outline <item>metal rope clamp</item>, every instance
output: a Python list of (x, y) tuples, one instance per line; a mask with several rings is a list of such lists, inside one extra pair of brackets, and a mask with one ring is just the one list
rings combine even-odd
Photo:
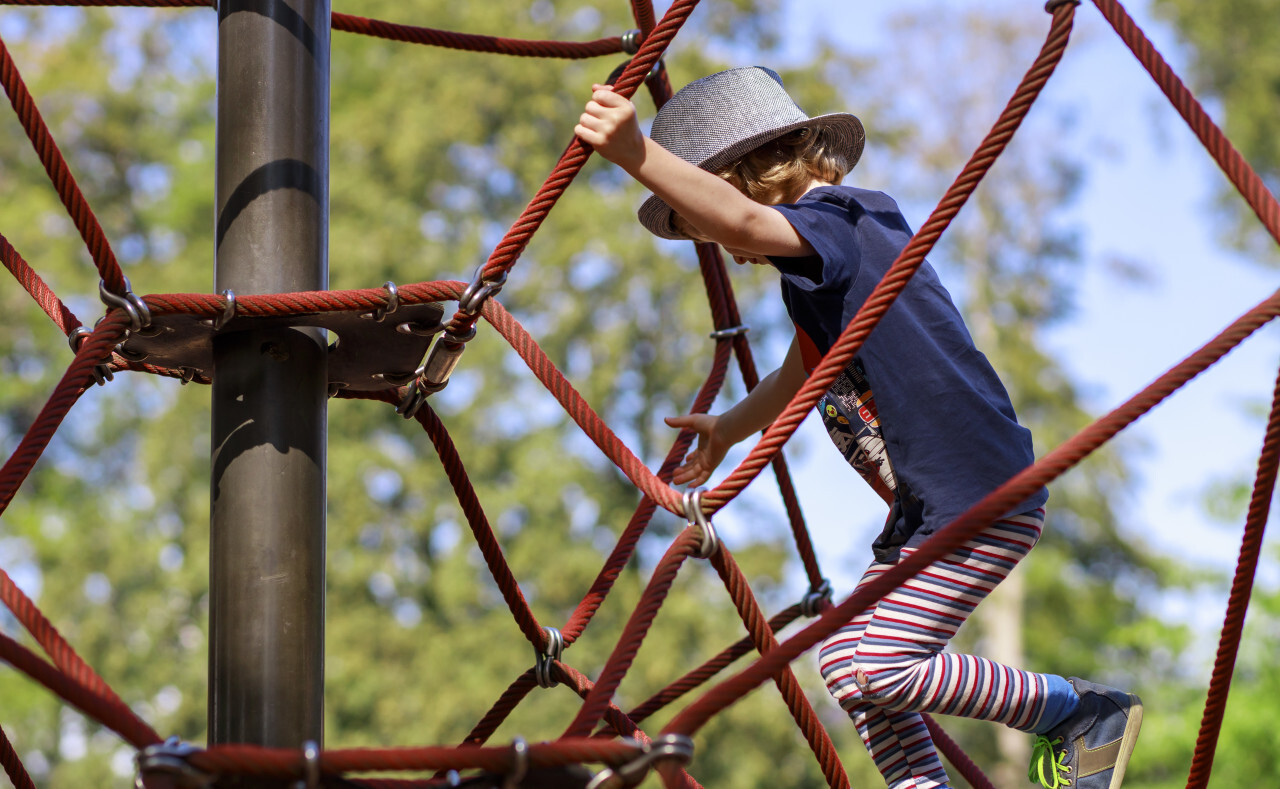
[(818, 586), (814, 587), (805, 595), (800, 604), (802, 614), (807, 617), (817, 616), (832, 601), (832, 587), (829, 580), (824, 578)]
[(215, 331), (219, 331), (231, 320), (235, 317), (237, 309), (236, 296), (233, 290), (227, 289), (220, 292), (224, 299), (224, 306), (223, 313), (216, 318), (200, 320), (200, 323), (211, 328)]
[(535, 646), (536, 661), (535, 668), (535, 677), (539, 686), (543, 688), (550, 688), (560, 684), (551, 676), (553, 662), (560, 660), (564, 650), (564, 638), (558, 629), (550, 627), (543, 628), (548, 638), (546, 651), (538, 651)]
[[(81, 325), (67, 335), (68, 343), (74, 354), (78, 353), (85, 340), (92, 334), (92, 330)], [(93, 369), (93, 375), (98, 386), (104, 386), (107, 381), (113, 380), (113, 374), (109, 366), (104, 363), (96, 365)]]
[[(467, 334), (458, 334), (448, 329), (434, 342), (424, 365), (419, 368), (396, 410), (406, 419), (412, 418), (429, 396), (445, 388), (461, 356), (465, 346), (477, 333), (473, 324)], [(483, 265), (459, 298), (458, 309), (461, 314), (473, 318), (481, 312), (486, 301), (501, 291), (507, 277), (505, 270), (496, 280), (482, 280)]]
[(630, 762), (615, 768), (606, 768), (594, 776), (584, 789), (618, 789), (635, 786), (641, 783), (652, 766), (660, 760), (674, 759), (684, 766), (692, 762), (694, 747), (692, 739), (684, 735), (668, 733), (657, 737), (648, 743), (636, 743), (640, 751), (640, 755)]
[(729, 339), (749, 333), (750, 327), (745, 324), (740, 324), (736, 326), (717, 330), (710, 333), (709, 337), (716, 340)]
[(125, 292), (121, 294), (117, 294), (107, 289), (105, 280), (100, 280), (99, 285), (100, 298), (108, 308), (117, 307), (124, 310), (130, 317), (132, 331), (137, 332), (151, 324), (150, 311), (143, 299), (132, 292), (130, 283), (127, 277), (123, 277)]
[(512, 754), (512, 768), (507, 774), (502, 785), (503, 789), (518, 789), (527, 774), (529, 765), (529, 746), (523, 738), (518, 736), (513, 739), (511, 746)]
[(701, 503), (702, 489), (686, 490), (683, 496), (684, 507), (686, 518), (690, 526), (697, 526), (701, 531), (702, 538), (698, 558), (709, 559), (719, 548), (720, 542), (716, 531), (702, 509)]
[(147, 778), (154, 775), (158, 780), (156, 785), (163, 787), (180, 787), (184, 789), (196, 789), (213, 786), (216, 777), (197, 769), (190, 764), (188, 757), (202, 750), (196, 746), (181, 742), (177, 736), (170, 738), (163, 743), (149, 746), (138, 753), (136, 760), (138, 772), (134, 783), (135, 789), (147, 789)]
[(303, 744), (303, 778), (294, 784), (295, 789), (320, 789), (320, 753), (319, 746), (315, 741), (309, 740)]
[(370, 319), (378, 323), (383, 322), (387, 316), (396, 312), (399, 308), (401, 304), (398, 288), (393, 281), (386, 281), (382, 287), (388, 292), (386, 303), (382, 306), (377, 308), (372, 312), (360, 314), (362, 318)]

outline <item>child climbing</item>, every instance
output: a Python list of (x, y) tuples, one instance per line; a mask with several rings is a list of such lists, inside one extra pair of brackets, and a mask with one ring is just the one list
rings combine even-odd
[[(696, 431), (699, 443), (673, 475), (675, 484), (703, 485), (732, 446), (768, 426), (791, 401), (912, 235), (894, 200), (882, 193), (840, 185), (861, 156), (865, 138), (861, 121), (847, 113), (807, 116), (787, 94), (778, 75), (763, 67), (726, 70), (689, 83), (660, 109), (647, 138), (640, 130), (633, 104), (606, 85), (597, 85), (574, 132), (654, 193), (638, 212), (642, 224), (658, 237), (719, 243), (738, 262), (773, 266), (780, 274), (783, 298), (796, 335), (782, 364), (738, 403), (720, 415), (694, 414), (666, 419), (670, 426)], [(854, 722), (886, 784), (894, 789), (949, 787), (949, 780), (920, 715), (927, 712), (994, 721), (1036, 735), (1029, 778), (1049, 788), (1119, 789), (1139, 731), (1143, 709), (1137, 695), (1089, 682), (1009, 668), (984, 658), (942, 651), (969, 614), (1035, 545), (1043, 528), (1047, 491), (1043, 489), (853, 619), (823, 643), (818, 658), (828, 689)], [(889, 513), (860, 586), (879, 576), (1033, 460), (1030, 431), (1018, 424), (1006, 390), (984, 355), (976, 349), (958, 311), (931, 265), (924, 263), (817, 406), (827, 430), (848, 463), (888, 502)]]

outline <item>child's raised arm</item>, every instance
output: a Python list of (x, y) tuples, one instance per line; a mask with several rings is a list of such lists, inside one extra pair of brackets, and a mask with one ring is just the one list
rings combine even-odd
[(616, 164), (666, 202), (707, 240), (723, 245), (735, 255), (746, 253), (746, 257), (774, 255), (792, 257), (813, 254), (813, 249), (794, 229), (781, 213), (752, 200), (727, 182), (666, 150), (640, 131), (634, 106), (629, 100), (614, 92), (611, 86), (597, 84), (574, 132), (608, 160)]

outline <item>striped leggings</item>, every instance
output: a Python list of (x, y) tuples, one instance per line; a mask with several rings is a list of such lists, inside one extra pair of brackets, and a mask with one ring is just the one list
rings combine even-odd
[[(950, 785), (920, 713), (929, 712), (999, 722), (1028, 732), (1038, 723), (1045, 706), (1046, 676), (1003, 666), (981, 657), (943, 652), (944, 647), (976, 606), (1002, 581), (1040, 538), (1045, 511), (1036, 510), (995, 523), (854, 618), (824, 642), (819, 653), (820, 669), (829, 691), (851, 718), (889, 789), (933, 789)], [(894, 565), (872, 563), (858, 588), (890, 569)]]

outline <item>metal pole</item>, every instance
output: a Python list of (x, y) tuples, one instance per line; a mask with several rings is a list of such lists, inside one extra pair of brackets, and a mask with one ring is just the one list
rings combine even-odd
[[(278, 328), (236, 332), (215, 336), (213, 348), (209, 702), (209, 744), (243, 743), (300, 749), (307, 740), (322, 743), (327, 389), (326, 344), (321, 330)], [(215, 289), (247, 295), (327, 288), (330, 0), (219, 0), (217, 118)]]

